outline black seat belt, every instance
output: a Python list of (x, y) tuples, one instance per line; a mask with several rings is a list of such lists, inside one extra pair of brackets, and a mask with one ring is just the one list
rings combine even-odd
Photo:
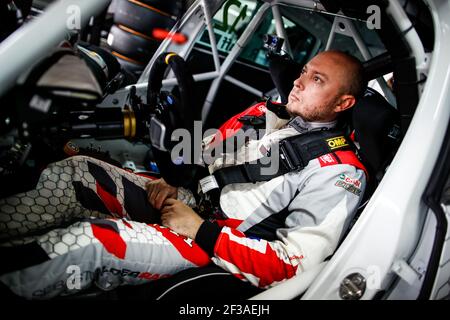
[(267, 173), (270, 168), (273, 158), (269, 155), (255, 161), (255, 163), (246, 163), (239, 165), (221, 168), (217, 170), (211, 175), (200, 180), (200, 184), (204, 193), (206, 193), (213, 189), (221, 189), (228, 184), (241, 183), (253, 183), (267, 181), (290, 172), (299, 171), (308, 165), (309, 161), (330, 153), (340, 150), (356, 150), (351, 140), (347, 138), (342, 130), (333, 129), (331, 130), (310, 131), (306, 134), (302, 134), (286, 138), (279, 142), (278, 168), (275, 172)]

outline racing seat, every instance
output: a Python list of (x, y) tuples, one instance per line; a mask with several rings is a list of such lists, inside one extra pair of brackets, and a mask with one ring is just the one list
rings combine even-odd
[(343, 241), (364, 209), (373, 193), (381, 181), (401, 142), (400, 119), (400, 114), (382, 95), (372, 88), (367, 88), (364, 94), (350, 111), (351, 120), (349, 127), (353, 132), (354, 141), (358, 148), (357, 152), (368, 173), (366, 188), (361, 203), (347, 229), (342, 235), (339, 245)]
[(384, 175), (385, 171), (392, 160), (400, 143), (400, 116), (398, 112), (382, 95), (372, 88), (367, 88), (364, 95), (355, 106), (351, 109), (352, 117), (351, 125), (354, 131), (354, 141), (359, 145), (358, 150), (358, 154), (362, 162), (367, 168), (369, 176), (367, 188), (364, 197), (367, 200), (372, 194)]

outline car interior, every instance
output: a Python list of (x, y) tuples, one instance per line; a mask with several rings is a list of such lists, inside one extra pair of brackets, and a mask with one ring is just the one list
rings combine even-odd
[[(171, 119), (165, 121), (175, 127), (187, 126), (184, 121), (202, 120), (203, 129), (219, 128), (224, 122), (256, 102), (268, 100), (284, 103), (302, 66), (319, 52), (330, 49), (342, 50), (362, 60), (369, 86), (358, 102), (343, 118), (343, 125), (358, 147), (358, 154), (369, 172), (369, 183), (361, 205), (342, 241), (349, 232), (380, 182), (402, 141), (418, 103), (427, 76), (417, 77), (414, 51), (404, 39), (407, 33), (399, 30), (386, 11), (385, 1), (374, 1), (381, 9), (381, 18), (388, 27), (370, 29), (366, 27), (370, 16), (366, 11), (370, 1), (343, 0), (335, 1), (321, 0), (321, 10), (313, 8), (318, 3), (298, 4), (294, 1), (280, 1), (277, 7), (265, 1), (213, 1), (203, 12), (197, 4), (203, 1), (188, 1), (168, 9), (175, 20), (155, 20), (167, 31), (173, 27), (188, 39), (182, 44), (166, 39), (162, 41), (149, 40), (140, 36), (155, 25), (140, 26), (135, 20), (128, 20), (121, 12), (134, 10), (136, 15), (155, 15), (154, 11), (137, 8), (133, 2), (121, 0), (80, 33), (70, 35), (60, 47), (51, 50), (19, 78), (15, 86), (0, 96), (0, 105), (15, 106), (0, 109), (0, 175), (1, 179), (0, 198), (31, 189), (47, 164), (75, 154), (92, 156), (129, 170), (157, 177), (168, 175), (174, 169), (160, 166), (170, 158), (155, 146), (155, 136), (148, 129), (149, 120), (155, 112), (152, 101), (168, 99), (162, 92), (168, 92), (181, 105)], [(124, 286), (105, 292), (94, 287), (88, 291), (59, 299), (146, 299), (150, 300), (205, 299), (216, 300), (232, 296), (244, 299), (252, 298), (263, 291), (237, 279), (216, 266), (185, 270), (174, 277), (135, 287)], [(426, 53), (433, 50), (431, 15), (420, 0), (398, 1), (414, 25)], [(168, 68), (158, 66), (158, 55), (174, 50), (183, 61)], [(32, 19), (38, 19), (48, 4), (44, 1), (30, 1)], [(189, 181), (195, 178), (195, 168), (187, 166), (173, 176), (185, 175)], [(211, 21), (210, 25), (197, 26), (194, 19)], [(299, 298), (306, 290), (299, 288), (292, 298)], [(127, 120), (138, 122), (127, 132)], [(109, 72), (105, 76), (103, 64), (107, 65)], [(194, 18), (182, 20), (182, 15)]]

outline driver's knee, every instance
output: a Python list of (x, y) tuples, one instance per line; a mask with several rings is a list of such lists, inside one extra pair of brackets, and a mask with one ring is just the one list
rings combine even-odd
[(81, 221), (62, 229), (56, 229), (40, 236), (36, 236), (32, 242), (22, 245), (7, 247), (0, 247), (0, 254), (8, 261), (0, 267), (0, 281), (16, 294), (29, 299), (45, 299), (54, 297), (64, 292), (68, 294), (73, 293), (67, 285), (74, 271), (78, 270), (83, 273), (79, 290), (89, 286), (94, 277), (85, 275), (93, 275), (101, 262), (105, 253), (103, 247), (96, 239), (93, 233), (91, 223), (87, 221)]

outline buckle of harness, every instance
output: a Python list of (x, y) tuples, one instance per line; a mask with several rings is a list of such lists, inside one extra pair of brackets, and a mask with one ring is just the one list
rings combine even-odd
[(265, 118), (260, 117), (256, 116), (249, 115), (245, 115), (238, 118), (238, 121), (244, 124), (250, 125), (253, 126), (257, 126), (264, 125), (265, 123)]
[(305, 164), (303, 160), (300, 155), (296, 152), (291, 143), (289, 140), (282, 140), (279, 145), (280, 151), (280, 157), (281, 161), (289, 170), (290, 171), (298, 171), (304, 168)]

